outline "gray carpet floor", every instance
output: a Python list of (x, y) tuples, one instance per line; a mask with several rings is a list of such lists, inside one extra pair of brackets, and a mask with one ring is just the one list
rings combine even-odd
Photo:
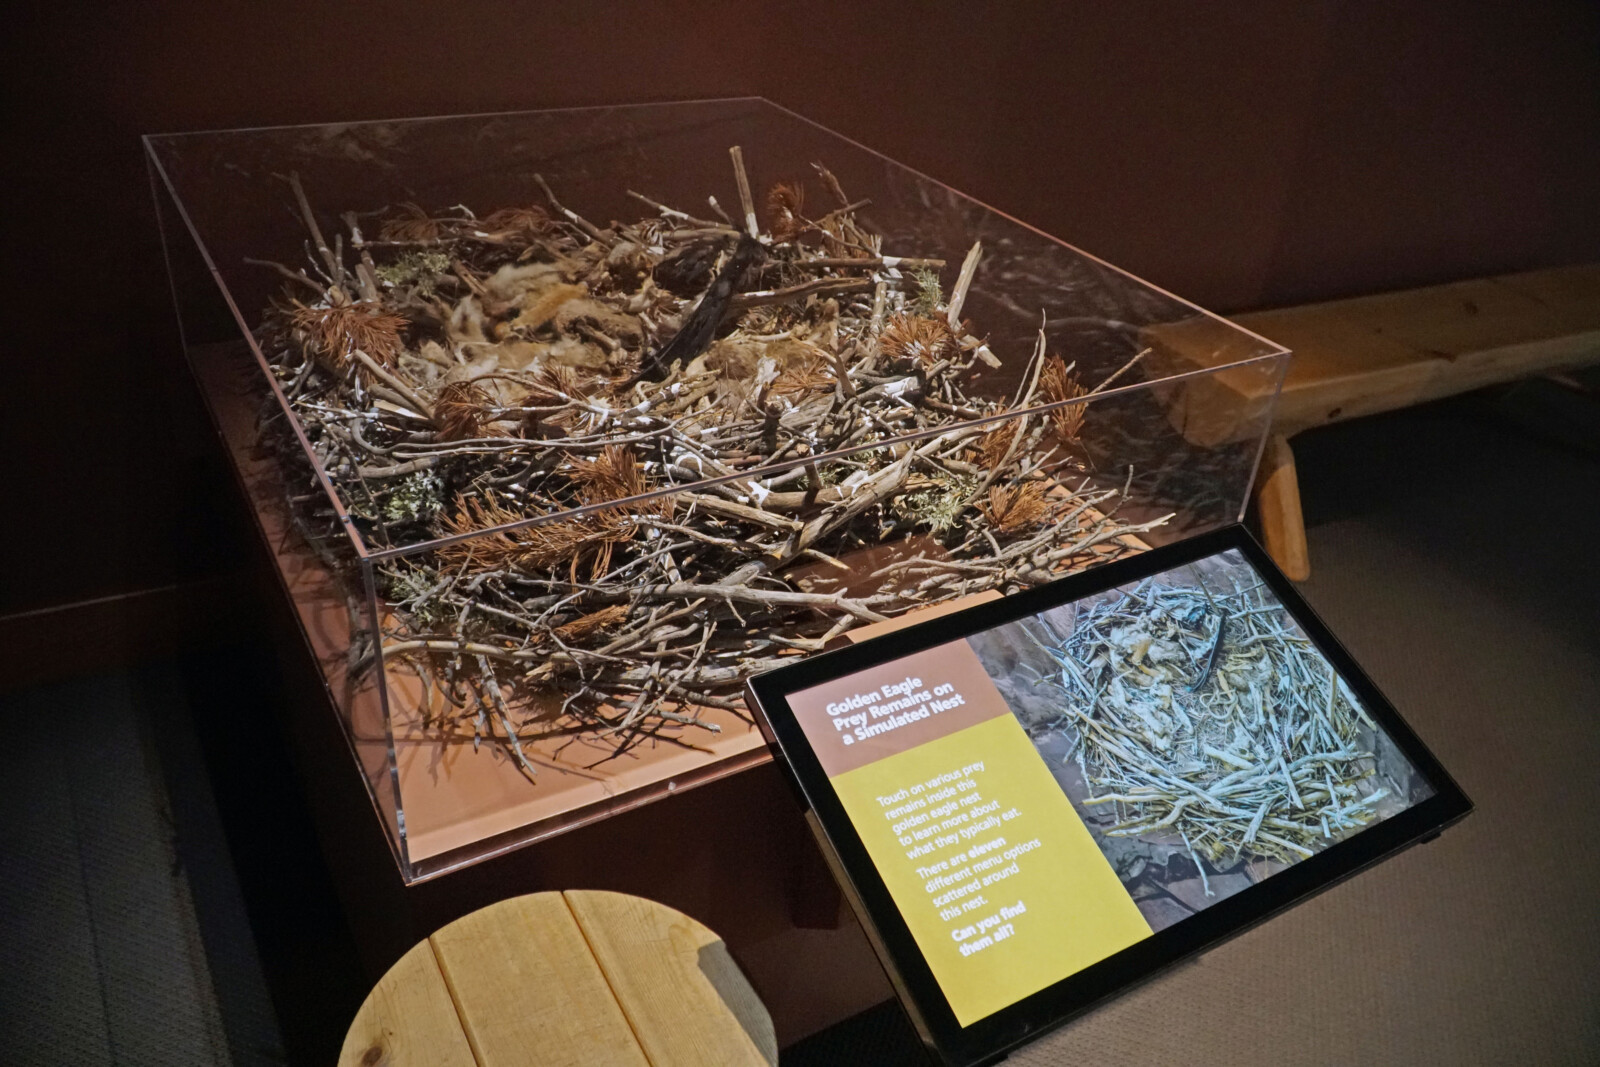
[(209, 793), (208, 779), (188, 727), (182, 687), (173, 669), (156, 669), (84, 678), (0, 697), (0, 728), (7, 740), (8, 769), (0, 775), (0, 1062), (14, 1067), (121, 1065), (252, 1065), (285, 1063), (262, 974)]

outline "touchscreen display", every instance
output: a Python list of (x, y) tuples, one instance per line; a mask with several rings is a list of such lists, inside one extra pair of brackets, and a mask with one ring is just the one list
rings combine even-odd
[(789, 695), (789, 704), (960, 1025), (966, 1027), (1431, 796), (1427, 785), (1243, 556), (1229, 551)]

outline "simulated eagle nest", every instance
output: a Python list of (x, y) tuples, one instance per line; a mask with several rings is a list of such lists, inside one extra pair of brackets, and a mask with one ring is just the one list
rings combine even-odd
[[(611, 760), (649, 743), (699, 747), (715, 729), (703, 709), (743, 712), (743, 679), (825, 645), (854, 627), (985, 590), (1014, 591), (1131, 549), (1130, 536), (1165, 521), (1119, 521), (1123, 479), (1103, 470), (1094, 482), (1078, 441), (1094, 395), (1139, 360), (1101, 382), (1081, 383), (1073, 363), (1047, 350), (1042, 328), (1016, 395), (996, 398), (975, 387), (1000, 362), (961, 311), (983, 250), (975, 245), (947, 288), (945, 261), (892, 256), (827, 169), (768, 191), (763, 230), (737, 148), (732, 150), (743, 219), (701, 218), (630, 192), (649, 212), (637, 221), (599, 226), (562, 205), (540, 177), (543, 202), (478, 215), (464, 207), (343, 214), (344, 230), (329, 244), (297, 176), (288, 178), (308, 231), (306, 267), (264, 263), (287, 280), (256, 336), (297, 425), (269, 418), (265, 437), (288, 463), (308, 444), (369, 547), (421, 549), (383, 558), (377, 567), (379, 631), (352, 648), (355, 668), (412, 671), (423, 683), (419, 707), (394, 710), (443, 743), (493, 744), (532, 778), (541, 763)], [(296, 520), (332, 565), (349, 575), (353, 552), (336, 536), (332, 502), (315, 494), (295, 497)]]
[(1291, 864), (1383, 816), (1382, 804), (1408, 803), (1380, 773), (1375, 725), (1330, 665), (1255, 576), (1242, 568), (1246, 581), (1211, 589), (1197, 572), (1192, 583), (1172, 584), (1170, 577), (1146, 580), (1078, 612), (1065, 639), (1036, 623), (1025, 631), (1055, 667), (1047, 674), (1031, 669), (1059, 718), (1033, 727), (1064, 729), (1089, 794), (1079, 803), (1106, 816), (1095, 827), (1106, 838), (1178, 837), (1196, 859), (1207, 858), (1218, 870), (1252, 857)]

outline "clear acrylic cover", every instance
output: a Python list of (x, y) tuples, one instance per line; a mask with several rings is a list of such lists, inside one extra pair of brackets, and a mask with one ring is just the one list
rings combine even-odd
[(769, 758), (739, 698), (746, 674), (882, 627), (906, 612), (1011, 591), (1241, 517), (1288, 354), (1280, 348), (762, 99), (735, 100), (151, 136), (146, 142), (186, 350), (267, 537), (407, 881), (424, 879)]

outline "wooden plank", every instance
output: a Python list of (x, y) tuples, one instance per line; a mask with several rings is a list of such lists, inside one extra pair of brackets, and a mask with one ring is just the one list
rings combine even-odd
[[(1166, 411), (1170, 424), (1191, 443), (1205, 448), (1241, 440), (1260, 439), (1282, 372), (1282, 351), (1242, 333), (1227, 322), (1206, 316), (1198, 316), (1142, 328), (1139, 343), (1151, 351), (1145, 362), (1147, 372), (1158, 378), (1204, 371), (1209, 372), (1177, 382), (1156, 383), (1155, 394)], [(1244, 348), (1240, 339), (1248, 339), (1254, 347)], [(1276, 346), (1285, 343), (1273, 337)]]
[(1422, 354), (1448, 358), (1600, 329), (1600, 265), (1589, 265), (1479, 279), (1324, 304), (1372, 330), (1391, 336)]
[(1294, 458), (1287, 439), (1280, 433), (1269, 437), (1262, 463), (1257, 502), (1265, 548), (1290, 580), (1304, 581), (1310, 578), (1310, 564)]
[(1593, 317), (1600, 306), (1600, 263), (1572, 267), (1560, 267), (1496, 276), (1495, 280), (1529, 296), (1553, 309), (1581, 316), (1580, 329), (1592, 328), (1595, 324)]
[(1436, 357), (1420, 357), (1413, 348), (1331, 310), (1306, 308), (1239, 316), (1252, 329), (1271, 329), (1293, 354), (1273, 418), (1274, 425), (1291, 430), (1418, 403), (1435, 371)]
[[(1567, 369), (1600, 361), (1600, 264), (1583, 264), (1234, 316), (1232, 322), (1288, 347), (1293, 353), (1273, 424), (1286, 433), (1359, 416), (1383, 412), (1546, 371)], [(1192, 442), (1206, 446), (1229, 439), (1239, 400), (1263, 399), (1271, 390), (1270, 381), (1229, 370), (1176, 386), (1168, 408), (1173, 424)], [(1220, 346), (1218, 331), (1200, 319), (1147, 328), (1145, 341), (1156, 348), (1163, 373), (1225, 366), (1231, 352)]]
[(479, 1067), (649, 1067), (647, 1061), (561, 893), (541, 893), (506, 900), (449, 923), (429, 938)]
[(696, 1067), (707, 1064), (759, 1067), (774, 1067), (777, 1061), (776, 1041), (770, 1017), (714, 932), (678, 911), (642, 898), (613, 892), (568, 890), (564, 895), (652, 1067)]
[(476, 1067), (476, 1061), (430, 943), (425, 940), (412, 948), (396, 963), (366, 998), (349, 1028), (338, 1062), (339, 1067)]
[(1295, 352), (1274, 424), (1287, 432), (1436, 399), (1546, 371), (1569, 368), (1600, 360), (1600, 263), (1482, 279), (1276, 311), (1235, 316), (1235, 323), (1278, 340)]

